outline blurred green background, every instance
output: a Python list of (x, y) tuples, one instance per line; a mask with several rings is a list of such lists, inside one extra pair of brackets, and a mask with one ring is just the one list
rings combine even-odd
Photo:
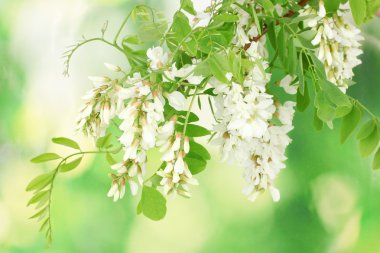
[[(168, 201), (168, 216), (162, 221), (154, 222), (135, 214), (136, 200), (129, 196), (115, 204), (105, 196), (110, 184), (107, 174), (109, 170), (103, 157), (88, 157), (84, 165), (72, 173), (60, 176), (55, 187), (53, 206), (53, 245), (49, 250), (45, 250), (44, 237), (38, 232), (39, 224), (27, 219), (34, 211), (25, 204), (31, 196), (24, 188), (30, 179), (48, 168), (32, 165), (28, 159), (47, 150), (66, 152), (50, 145), (50, 138), (54, 136), (70, 136), (90, 146), (90, 142), (74, 132), (76, 113), (81, 103), (80, 97), (91, 85), (86, 76), (107, 73), (101, 63), (108, 62), (124, 65), (123, 58), (110, 48), (95, 43), (79, 51), (72, 63), (70, 79), (62, 77), (63, 63), (60, 57), (66, 46), (72, 44), (84, 34), (89, 37), (98, 35), (105, 20), (109, 21), (108, 37), (112, 35), (130, 8), (137, 3), (148, 3), (164, 11), (169, 18), (178, 4), (175, 0), (150, 1), (92, 0), (0, 0), (0, 253), (42, 252), (63, 253), (122, 253), (170, 252), (192, 253), (257, 252), (263, 253), (280, 252), (332, 252), (344, 252), (373, 253), (380, 252), (380, 172), (370, 170), (370, 160), (359, 158), (357, 143), (352, 139), (344, 145), (339, 144), (339, 124), (332, 130), (314, 131), (312, 124), (312, 111), (296, 115), (296, 128), (291, 134), (294, 141), (288, 150), (288, 166), (280, 175), (277, 181), (282, 197), (280, 203), (273, 203), (269, 195), (265, 194), (254, 203), (249, 203), (241, 193), (243, 182), (240, 169), (219, 163), (218, 153), (213, 149), (214, 157), (206, 171), (198, 177), (202, 186), (192, 188), (193, 196), (190, 200), (179, 198)], [(363, 27), (365, 38), (363, 64), (356, 69), (356, 85), (348, 91), (380, 116), (380, 20), (374, 20)]]

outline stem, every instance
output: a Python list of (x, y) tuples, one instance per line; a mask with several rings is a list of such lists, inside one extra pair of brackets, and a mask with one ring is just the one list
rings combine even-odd
[(360, 107), (366, 112), (374, 119), (378, 120), (378, 117), (373, 113), (364, 105), (361, 102), (356, 99), (353, 99), (355, 98), (349, 96), (355, 104), (356, 104)]
[[(268, 29), (266, 25), (264, 23), (264, 27), (262, 33), (255, 37), (254, 37), (250, 40), (251, 42), (246, 44), (244, 47), (244, 50), (248, 50), (251, 45), (252, 42), (256, 42), (267, 33)], [(290, 10), (282, 17), (289, 17), (293, 16), (296, 12)], [(306, 5), (309, 0), (302, 0), (298, 2), (298, 5), (302, 7)], [(280, 23), (277, 20), (276, 25)]]
[(117, 33), (114, 38), (114, 44), (116, 44), (119, 36), (122, 30), (126, 24), (132, 13), (131, 11), (124, 20), (119, 29)]
[(52, 232), (51, 213), (52, 193), (54, 186), (55, 179), (59, 171), (59, 169), (66, 161), (72, 157), (79, 155), (91, 154), (106, 153), (112, 153), (118, 150), (119, 150), (119, 148), (111, 151), (103, 151), (99, 150), (93, 151), (82, 151), (69, 155), (61, 160), (57, 167), (55, 168), (49, 190), (48, 211), (48, 224), (47, 233), (48, 241), (50, 244), (52, 237)]
[[(194, 97), (193, 95), (187, 112), (184, 124), (184, 127), (181, 139), (181, 146), (180, 144), (181, 149), (183, 149), (185, 136), (186, 136), (187, 127), (191, 110), (194, 103), (196, 97), (198, 97), (196, 94)], [(195, 94), (197, 93), (199, 88), (197, 87), (194, 92)]]

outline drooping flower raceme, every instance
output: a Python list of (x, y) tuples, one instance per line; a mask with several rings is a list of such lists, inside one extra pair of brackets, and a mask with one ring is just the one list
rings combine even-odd
[(324, 63), (326, 73), (328, 80), (335, 84), (345, 93), (349, 85), (349, 81), (354, 77), (353, 68), (362, 63), (358, 56), (362, 54), (360, 41), (364, 39), (360, 34), (360, 30), (349, 22), (345, 12), (349, 11), (342, 6), (340, 10), (330, 16), (326, 16), (324, 1), (321, 0), (319, 6), (319, 12), (307, 5), (300, 15), (316, 15), (314, 18), (306, 20), (305, 24), (313, 30), (316, 31), (316, 35), (311, 42), (314, 46), (320, 46), (316, 52), (318, 59)]
[[(265, 72), (268, 65), (266, 58), (268, 54), (263, 44), (265, 40), (264, 36), (257, 41), (252, 40), (258, 35), (257, 29), (254, 24), (247, 26), (249, 23), (242, 12), (241, 20), (238, 24), (239, 30), (235, 38), (236, 47), (241, 48), (250, 43), (249, 47), (245, 52), (247, 57), (252, 63), (243, 83), (239, 84), (231, 80), (231, 84), (214, 83), (215, 91), (218, 95), (215, 100), (217, 110), (216, 115), (219, 122), (214, 129), (219, 132), (218, 138), (213, 142), (221, 146), (223, 159), (236, 161), (244, 167), (244, 177), (247, 184), (243, 191), (251, 201), (255, 200), (260, 193), (269, 189), (274, 201), (278, 201), (280, 197), (279, 192), (274, 186), (274, 179), (281, 169), (285, 168), (284, 160), (286, 160), (285, 151), (291, 140), (288, 136), (288, 132), (292, 130), (292, 122), (295, 103), (288, 101), (276, 109), (274, 97), (267, 93), (267, 86), (270, 79), (270, 74)], [(282, 124), (275, 126), (273, 120), (276, 116)]]

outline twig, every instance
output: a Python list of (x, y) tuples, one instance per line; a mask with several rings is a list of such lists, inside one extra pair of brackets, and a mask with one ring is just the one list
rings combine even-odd
[[(252, 42), (256, 42), (267, 33), (268, 29), (267, 25), (265, 23), (263, 29), (262, 33), (257, 36), (252, 38), (250, 43), (245, 44), (244, 49), (244, 50), (248, 50), (250, 47), (252, 43)], [(292, 11), (294, 10), (289, 10), (282, 18), (289, 17), (293, 16), (296, 12)], [(306, 5), (309, 0), (302, 0), (298, 2), (298, 5), (302, 7)], [(277, 20), (276, 25), (280, 24), (279, 23)]]

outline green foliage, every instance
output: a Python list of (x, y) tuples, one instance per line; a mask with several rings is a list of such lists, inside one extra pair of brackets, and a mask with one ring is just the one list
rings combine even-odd
[(192, 124), (188, 124), (186, 130), (186, 132), (183, 125), (178, 125), (176, 126), (176, 130), (179, 132), (184, 132), (185, 135), (189, 137), (198, 137), (210, 135), (211, 133), (209, 130), (201, 126)]
[(54, 143), (65, 146), (70, 147), (74, 149), (80, 150), (80, 147), (78, 143), (68, 138), (64, 137), (56, 137), (58, 138), (53, 138), (52, 141)]
[(61, 158), (58, 154), (54, 153), (43, 153), (45, 154), (40, 154), (42, 155), (37, 156), (32, 159), (31, 160), (32, 163), (44, 163), (44, 162), (56, 160)]
[(79, 158), (78, 158), (70, 162), (66, 162), (61, 165), (59, 169), (60, 172), (68, 172), (76, 168), (77, 167), (78, 167), (82, 160), (82, 157), (81, 157)]
[(142, 192), (141, 200), (140, 201), (137, 208), (137, 213), (142, 213), (143, 214), (150, 219), (155, 220), (160, 220), (164, 218), (166, 214), (166, 200), (162, 194), (156, 189), (151, 187), (145, 186), (144, 185)]
[(353, 106), (351, 112), (345, 116), (344, 116), (342, 120), (341, 135), (341, 141), (343, 144), (352, 133), (358, 125), (359, 124), (362, 117), (362, 113), (361, 109), (356, 106)]

